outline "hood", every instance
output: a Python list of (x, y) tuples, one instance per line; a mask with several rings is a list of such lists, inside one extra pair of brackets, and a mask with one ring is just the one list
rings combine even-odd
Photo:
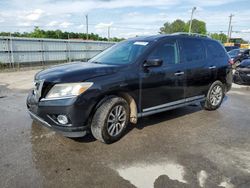
[(35, 75), (35, 80), (44, 80), (48, 82), (75, 82), (84, 81), (92, 78), (114, 73), (118, 71), (118, 69), (122, 66), (118, 65), (98, 64), (94, 63), (82, 62), (72, 62), (74, 63), (70, 63), (52, 67), (39, 72)]

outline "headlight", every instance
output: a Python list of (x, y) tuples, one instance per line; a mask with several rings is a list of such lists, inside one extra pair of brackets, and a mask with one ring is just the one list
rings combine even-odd
[(73, 83), (57, 84), (53, 86), (46, 96), (45, 99), (63, 98), (74, 97), (79, 95), (83, 93), (94, 84), (91, 82), (84, 82), (82, 83)]

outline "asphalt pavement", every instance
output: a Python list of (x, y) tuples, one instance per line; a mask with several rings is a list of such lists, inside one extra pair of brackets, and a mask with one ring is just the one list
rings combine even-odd
[(141, 119), (136, 126), (131, 125), (126, 135), (119, 141), (113, 144), (107, 145), (97, 141), (90, 135), (80, 139), (72, 139), (64, 137), (32, 121), (27, 112), (25, 103), (27, 92), (32, 86), (33, 76), (36, 71), (30, 71), (0, 74), (0, 188), (9, 187), (13, 188), (18, 187), (95, 187), (137, 187), (142, 188), (153, 187), (157, 188), (164, 187), (172, 188), (177, 187), (209, 187), (213, 188), (220, 187), (240, 187), (250, 188), (250, 87), (234, 85), (233, 89), (228, 93), (220, 109), (216, 111), (205, 111), (198, 104), (154, 115)]

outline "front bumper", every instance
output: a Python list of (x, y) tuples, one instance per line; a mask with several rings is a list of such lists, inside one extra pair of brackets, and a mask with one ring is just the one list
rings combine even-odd
[(54, 131), (58, 132), (58, 133), (63, 135), (67, 137), (82, 137), (86, 135), (87, 134), (86, 125), (85, 127), (81, 127), (71, 128), (67, 127), (63, 128), (64, 127), (58, 128), (57, 128), (54, 126), (50, 124), (35, 114), (33, 112), (29, 111), (30, 117), (37, 122), (42, 125), (48, 128), (53, 130)]
[[(37, 100), (33, 92), (30, 92), (27, 98), (27, 107), (31, 118), (38, 122), (44, 126), (49, 128), (67, 137), (84, 137), (89, 130), (88, 120), (90, 116), (91, 108), (92, 104), (91, 100), (86, 101), (79, 98), (72, 98), (68, 99), (56, 100), (47, 101)], [(55, 115), (59, 115), (60, 114), (68, 116), (69, 121), (68, 125), (62, 125), (58, 123), (55, 119), (51, 118)]]

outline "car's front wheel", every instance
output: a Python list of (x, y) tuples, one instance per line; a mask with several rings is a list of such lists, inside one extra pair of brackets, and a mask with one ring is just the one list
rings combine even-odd
[(211, 85), (206, 97), (205, 101), (202, 103), (201, 103), (203, 107), (207, 110), (215, 110), (219, 108), (223, 100), (224, 96), (224, 88), (223, 84), (219, 81), (216, 81)]
[(110, 97), (112, 98), (106, 100), (96, 111), (93, 118), (91, 125), (91, 130), (94, 137), (98, 140), (105, 143), (112, 143), (120, 139), (123, 135), (129, 121), (129, 107), (127, 103), (123, 98), (117, 97)]

